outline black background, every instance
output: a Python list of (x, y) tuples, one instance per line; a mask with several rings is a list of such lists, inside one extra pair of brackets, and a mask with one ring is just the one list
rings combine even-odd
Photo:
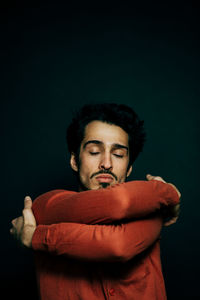
[(69, 156), (65, 142), (65, 131), (74, 110), (84, 103), (115, 102), (130, 105), (145, 122), (148, 138), (143, 152), (134, 165), (133, 173), (130, 179), (144, 179), (147, 173), (162, 176), (166, 181), (173, 182), (182, 192), (182, 206), (180, 218), (177, 224), (163, 230), (161, 243), (163, 268), (169, 300), (178, 299), (199, 299), (199, 208), (199, 109), (199, 12), (197, 4), (191, 1), (183, 3), (165, 1), (161, 3), (140, 1), (134, 2), (121, 1), (113, 3), (96, 1), (68, 4), (58, 1), (8, 2), (1, 6), (1, 81), (2, 132), (1, 142), (3, 173), (2, 171), (1, 222), (1, 256), (2, 260), (1, 273), (2, 293), (5, 299), (12, 299), (13, 294), (18, 299), (37, 299), (37, 293), (32, 252), (20, 248), (9, 235), (10, 221), (21, 213), (24, 196), (28, 194), (33, 198), (46, 191), (57, 188), (74, 189), (76, 184), (69, 166)]

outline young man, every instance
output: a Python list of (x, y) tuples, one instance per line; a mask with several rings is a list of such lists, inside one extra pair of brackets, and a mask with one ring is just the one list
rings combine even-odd
[(12, 221), (13, 227), (10, 232), (21, 240), (22, 244), (35, 250), (37, 274), (41, 300), (59, 300), (63, 299), (76, 300), (114, 299), (125, 300), (143, 300), (166, 299), (165, 289), (160, 259), (160, 234), (164, 220), (164, 214), (172, 218), (166, 225), (170, 225), (176, 221), (178, 215), (180, 192), (171, 184), (167, 184), (162, 178), (147, 175), (148, 181), (135, 181), (125, 182), (132, 170), (132, 165), (138, 155), (142, 150), (145, 138), (143, 123), (132, 109), (124, 105), (111, 104), (87, 105), (76, 115), (68, 129), (67, 138), (69, 149), (71, 155), (70, 164), (77, 176), (79, 183), (79, 192), (60, 190), (51, 191), (40, 196), (33, 203), (29, 197), (25, 197), (25, 207), (23, 211), (23, 216)]

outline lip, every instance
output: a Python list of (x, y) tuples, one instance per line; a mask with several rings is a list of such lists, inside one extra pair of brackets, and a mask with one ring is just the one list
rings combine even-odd
[(113, 177), (109, 175), (102, 175), (104, 174), (97, 176), (96, 179), (97, 181), (102, 182), (112, 182), (113, 181)]

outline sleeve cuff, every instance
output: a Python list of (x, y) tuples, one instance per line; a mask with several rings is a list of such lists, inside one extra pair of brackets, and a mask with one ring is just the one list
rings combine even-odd
[[(50, 244), (50, 234), (51, 226), (45, 225), (38, 225), (34, 233), (32, 240), (32, 246), (33, 250), (44, 251), (49, 251), (51, 247), (49, 246), (53, 246), (51, 242)], [(52, 228), (52, 230), (51, 235), (54, 236), (54, 228)]]

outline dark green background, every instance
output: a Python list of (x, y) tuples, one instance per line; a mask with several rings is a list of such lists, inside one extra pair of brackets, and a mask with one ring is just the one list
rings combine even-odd
[(3, 168), (1, 209), (2, 231), (1, 256), (2, 260), (1, 279), (6, 295), (5, 299), (12, 299), (12, 295), (20, 299), (37, 299), (35, 278), (31, 252), (18, 247), (9, 235), (10, 220), (21, 214), (24, 196), (28, 194), (34, 198), (41, 193), (57, 188), (75, 189), (75, 180), (70, 169), (65, 141), (65, 131), (74, 110), (84, 103), (115, 102), (130, 105), (145, 122), (148, 138), (143, 152), (135, 163), (132, 179), (145, 179), (146, 174), (160, 175), (167, 181), (173, 182), (182, 192), (182, 206), (180, 219), (177, 224), (163, 230), (161, 247), (164, 273), (169, 300), (178, 299), (199, 299), (199, 208), (199, 87), (199, 11), (197, 5), (190, 1), (186, 5), (175, 2), (151, 3), (142, 1), (138, 4), (124, 1), (115, 4), (99, 2), (69, 5), (51, 1), (10, 3), (1, 9), (1, 99), (3, 130), (1, 147)]

